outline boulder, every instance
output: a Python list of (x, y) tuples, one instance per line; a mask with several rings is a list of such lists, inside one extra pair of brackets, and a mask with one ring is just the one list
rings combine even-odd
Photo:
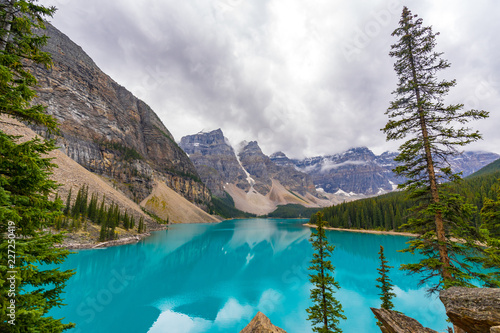
[(413, 319), (395, 311), (384, 309), (380, 309), (370, 308), (380, 322), (384, 325), (380, 328), (383, 333), (436, 333), (438, 332), (428, 328), (423, 327), (417, 320)]
[(259, 311), (256, 315), (251, 321), (244, 329), (239, 332), (241, 333), (287, 333), (282, 328), (277, 327), (272, 324), (269, 318)]
[(473, 288), (453, 287), (440, 292), (440, 298), (445, 307), (447, 315), (453, 324), (468, 333), (482, 333), (499, 332), (495, 326), (500, 326), (500, 289), (494, 288)]

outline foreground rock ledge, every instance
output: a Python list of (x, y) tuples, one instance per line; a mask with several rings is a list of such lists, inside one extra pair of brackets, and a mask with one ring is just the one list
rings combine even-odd
[(500, 326), (500, 289), (494, 288), (473, 288), (453, 287), (440, 292), (440, 298), (445, 307), (447, 315), (454, 325), (469, 333), (481, 333), (500, 332), (500, 329), (496, 326)]
[(383, 333), (438, 333), (437, 331), (424, 327), (416, 320), (394, 311), (385, 309), (380, 309), (370, 308), (380, 322), (384, 325), (380, 328)]
[(251, 321), (244, 329), (239, 332), (241, 333), (287, 333), (284, 330), (272, 324), (269, 318), (259, 311), (256, 315)]

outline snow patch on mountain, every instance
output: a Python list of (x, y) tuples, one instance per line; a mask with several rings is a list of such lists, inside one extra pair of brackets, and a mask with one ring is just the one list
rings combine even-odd
[(339, 163), (334, 161), (325, 159), (322, 164), (321, 167), (321, 172), (325, 173), (331, 171), (331, 170), (340, 168), (344, 166), (351, 165), (365, 165), (369, 163), (366, 161), (351, 161), (351, 160)]

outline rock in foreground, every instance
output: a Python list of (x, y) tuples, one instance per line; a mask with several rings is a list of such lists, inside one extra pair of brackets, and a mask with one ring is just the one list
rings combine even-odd
[(269, 318), (259, 311), (256, 315), (251, 321), (244, 329), (239, 332), (241, 333), (287, 333), (284, 330), (272, 324)]
[(500, 289), (492, 288), (471, 288), (453, 287), (440, 292), (440, 298), (446, 309), (446, 313), (454, 325), (460, 328), (466, 332), (485, 333), (495, 332), (495, 326), (500, 326)]
[(384, 326), (380, 329), (385, 333), (437, 333), (437, 331), (424, 327), (416, 320), (394, 311), (385, 309), (379, 309), (371, 308), (372, 311), (379, 320)]

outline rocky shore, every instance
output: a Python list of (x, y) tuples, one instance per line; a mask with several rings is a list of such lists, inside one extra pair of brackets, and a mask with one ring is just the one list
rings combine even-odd
[[(363, 229), (352, 229), (340, 228), (326, 227), (323, 229), (328, 230), (344, 231), (351, 232), (367, 233), (374, 234), (380, 234), (393, 235), (406, 236), (415, 237), (418, 235), (411, 233), (406, 232), (388, 231), (371, 230)], [(317, 226), (313, 224), (306, 223), (302, 225), (313, 228), (316, 228)]]

